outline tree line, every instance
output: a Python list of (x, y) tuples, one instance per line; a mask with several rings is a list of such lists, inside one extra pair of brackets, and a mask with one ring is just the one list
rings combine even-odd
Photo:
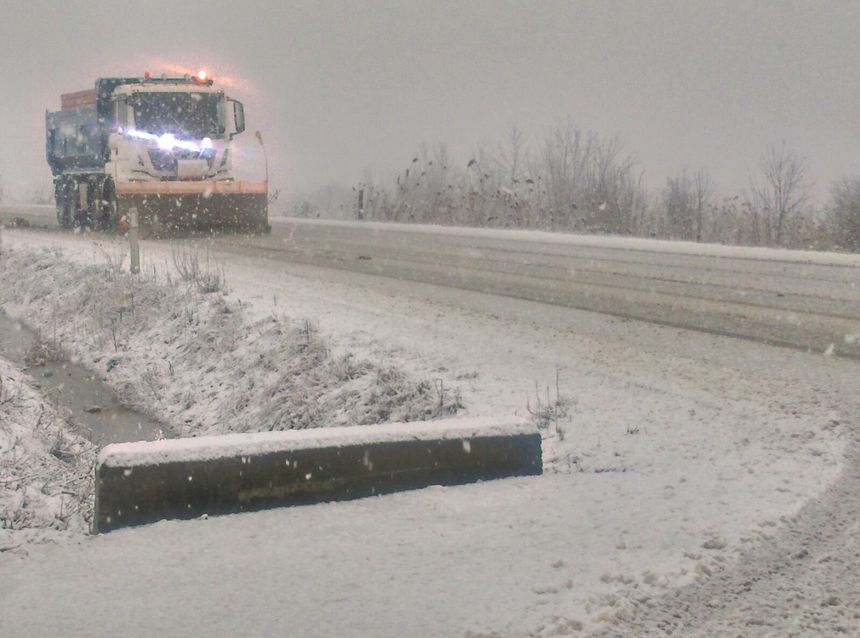
[[(683, 169), (657, 190), (646, 188), (643, 166), (617, 137), (604, 137), (567, 121), (558, 123), (532, 148), (520, 127), (511, 127), (502, 143), (492, 149), (480, 148), (465, 162), (452, 162), (445, 144), (421, 148), (408, 165), (389, 183), (378, 183), (368, 175), (351, 190), (330, 186), (311, 197), (292, 201), (287, 213), (302, 215), (337, 215), (384, 221), (533, 229), (677, 239), (714, 243), (860, 251), (860, 176), (845, 177), (831, 185), (826, 203), (817, 206), (812, 197), (814, 186), (806, 160), (784, 143), (766, 148), (743, 193), (718, 193), (706, 169)], [(360, 191), (362, 210), (357, 210)]]

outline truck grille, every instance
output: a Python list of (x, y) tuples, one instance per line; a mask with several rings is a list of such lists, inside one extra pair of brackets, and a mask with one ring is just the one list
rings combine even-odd
[(196, 159), (205, 159), (211, 169), (214, 158), (214, 152), (210, 150), (205, 150), (200, 152), (177, 149), (172, 151), (157, 149), (149, 149), (148, 153), (154, 169), (158, 171), (164, 171), (175, 172), (177, 168), (177, 160)]
[(157, 149), (150, 149), (149, 154), (150, 160), (155, 170), (160, 171), (176, 171), (177, 159), (173, 152)]

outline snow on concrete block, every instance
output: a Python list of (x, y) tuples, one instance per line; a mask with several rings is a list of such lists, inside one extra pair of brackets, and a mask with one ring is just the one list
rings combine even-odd
[(96, 497), (93, 532), (101, 532), (173, 518), (186, 518), (254, 510), (270, 507), (354, 498), (433, 485), (449, 485), (514, 476), (535, 475), (542, 473), (541, 438), (534, 425), (521, 419), (468, 418), (436, 421), (215, 436), (107, 445), (101, 452), (96, 467)]

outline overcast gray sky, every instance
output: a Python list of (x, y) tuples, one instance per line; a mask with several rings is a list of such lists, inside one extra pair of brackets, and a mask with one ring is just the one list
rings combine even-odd
[[(452, 156), (466, 161), (477, 144), (495, 145), (514, 122), (536, 139), (557, 119), (570, 116), (578, 126), (621, 138), (640, 159), (652, 188), (683, 166), (708, 168), (722, 190), (739, 189), (767, 145), (784, 139), (807, 159), (820, 184), (842, 175), (860, 173), (860, 3), (741, 2), (430, 2), (312, 2), (214, 1), (67, 2), (0, 0), (0, 173), (7, 191), (18, 195), (51, 182), (44, 158), (43, 110), (59, 106), (59, 93), (91, 87), (95, 77), (202, 67), (231, 82), (233, 95), (245, 102), (250, 130), (261, 129), (269, 150), (272, 182), (288, 191), (309, 190), (331, 181), (354, 184), (368, 166), (380, 175), (407, 165), (420, 143), (448, 142)], [(247, 155), (255, 155), (251, 134), (244, 136)]]

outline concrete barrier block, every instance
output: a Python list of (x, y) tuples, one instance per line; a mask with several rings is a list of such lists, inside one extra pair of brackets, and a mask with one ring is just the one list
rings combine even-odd
[(324, 501), (348, 499), (432, 485), (449, 485), (521, 475), (536, 475), (542, 473), (541, 438), (535, 426), (521, 419), (487, 419), (483, 418), (246, 434), (240, 434), (107, 445), (100, 453), (96, 469), (96, 498), (93, 531), (97, 533), (172, 518), (189, 518)]

